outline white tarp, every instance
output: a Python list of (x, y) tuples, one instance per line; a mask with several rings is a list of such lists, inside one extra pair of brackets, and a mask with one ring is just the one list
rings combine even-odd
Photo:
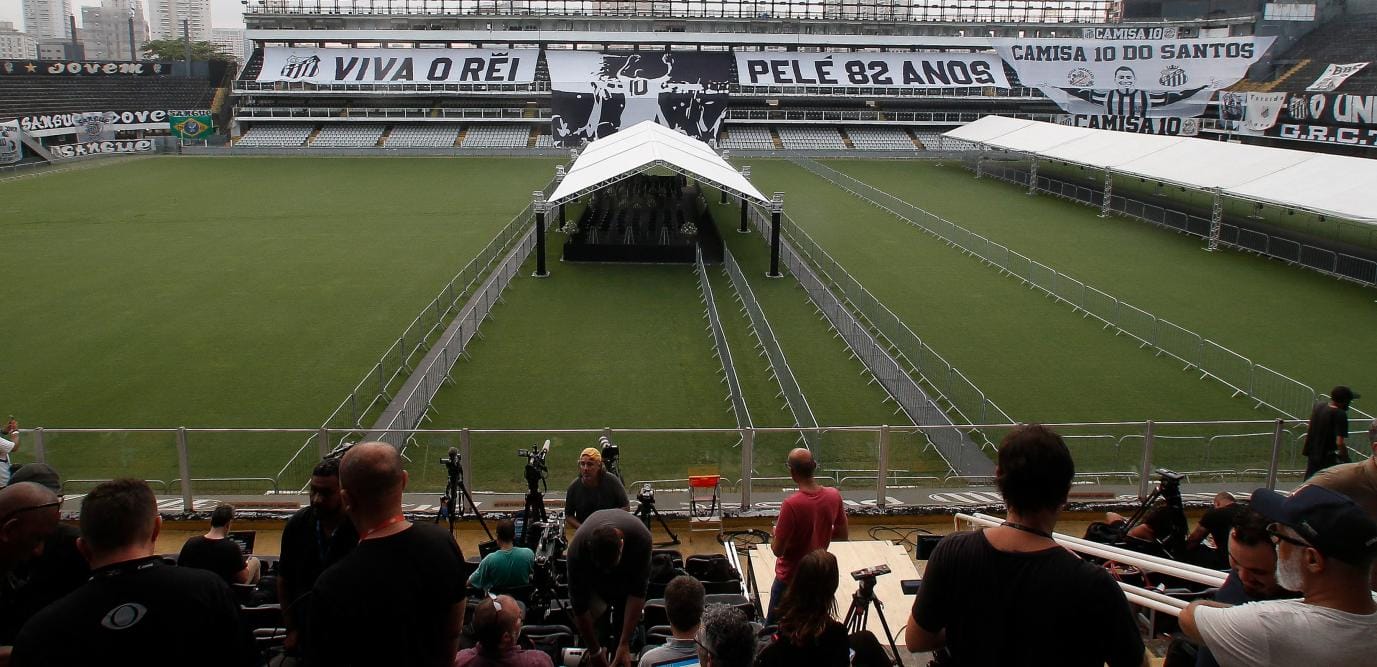
[(293, 47), (267, 47), (264, 51), (263, 67), (256, 79), (260, 82), (303, 82), (319, 84), (416, 82), (433, 84), (442, 83), (531, 83), (534, 79), (539, 53), (538, 49), (510, 49), (500, 50), (435, 48), (377, 49)]
[(994, 38), (990, 40), (1002, 58), (1014, 69), (1023, 85), (1036, 87), (1068, 113), (1120, 116), (1199, 116), (1215, 91), (1238, 82), (1271, 45), (1275, 37), (1231, 37), (1190, 39), (1127, 39), (1123, 40)]
[(989, 116), (948, 132), (943, 136), (999, 148), (1196, 189), (1218, 189), (1226, 195), (1363, 222), (1377, 223), (1377, 160), (1182, 137), (1139, 134), (1063, 126), (1059, 124)]
[(768, 201), (752, 184), (704, 143), (649, 121), (644, 121), (607, 137), (590, 143), (575, 161), (549, 199), (552, 205), (570, 200), (597, 189), (602, 184), (618, 177), (661, 165), (674, 167), (689, 174), (691, 178), (730, 190), (761, 203)]
[(740, 85), (868, 86), (903, 87), (1009, 87), (1000, 58), (994, 54), (940, 53), (828, 53), (744, 52), (736, 51), (737, 81)]

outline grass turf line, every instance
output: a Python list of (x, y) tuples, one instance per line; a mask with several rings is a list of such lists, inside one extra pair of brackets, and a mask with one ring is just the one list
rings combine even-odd
[(1377, 348), (1354, 344), (1356, 332), (1377, 330), (1377, 310), (1372, 309), (1373, 290), (1306, 270), (1241, 252), (1203, 253), (1201, 240), (1117, 216), (1100, 219), (1095, 209), (1048, 196), (1027, 197), (1023, 188), (992, 180), (979, 182), (965, 169), (916, 161), (881, 165), (860, 161), (828, 161), (834, 168), (978, 233), (1149, 312), (1190, 330), (1325, 393), (1336, 384), (1357, 384), (1356, 370), (1377, 366)]

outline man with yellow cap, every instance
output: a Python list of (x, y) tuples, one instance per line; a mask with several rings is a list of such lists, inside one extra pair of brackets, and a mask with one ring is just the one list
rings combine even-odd
[(579, 475), (570, 485), (566, 493), (565, 508), (567, 525), (576, 530), (588, 516), (599, 510), (618, 508), (629, 511), (629, 501), (621, 481), (605, 471), (600, 450), (590, 447), (582, 451), (578, 459)]

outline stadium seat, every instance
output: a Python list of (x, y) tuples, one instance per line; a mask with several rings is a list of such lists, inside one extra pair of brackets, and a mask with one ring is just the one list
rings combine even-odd
[(906, 131), (901, 128), (867, 127), (853, 127), (846, 130), (849, 137), (855, 149), (862, 150), (916, 150), (916, 147)]
[(257, 125), (246, 131), (235, 145), (243, 147), (295, 147), (303, 145), (309, 137), (315, 126), (310, 124), (284, 123), (286, 124), (275, 124)]
[(453, 147), (457, 141), (461, 128), (460, 124), (446, 123), (435, 123), (431, 124), (417, 124), (395, 125), (384, 146), (390, 148), (432, 148)]
[(763, 126), (733, 126), (724, 131), (724, 136), (719, 139), (719, 147), (725, 149), (764, 150), (774, 150), (775, 147), (768, 128)]
[(470, 125), (461, 144), (461, 148), (524, 148), (528, 145), (530, 130), (527, 125)]
[(346, 124), (326, 125), (309, 145), (313, 147), (348, 147), (355, 148), (376, 146), (384, 131), (386, 126), (382, 124), (362, 124), (348, 123)]
[(843, 150), (847, 148), (836, 128), (832, 127), (808, 127), (782, 126), (776, 128), (784, 149), (818, 150)]

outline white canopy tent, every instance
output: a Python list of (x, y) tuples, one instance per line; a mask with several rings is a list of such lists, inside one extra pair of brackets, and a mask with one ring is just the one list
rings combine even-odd
[(1227, 196), (1377, 225), (1377, 164), (1377, 160), (1329, 155), (1296, 150), (1238, 144), (1185, 137), (1149, 135), (1077, 127), (997, 116), (988, 116), (943, 134), (948, 137), (990, 147), (1176, 185), (1210, 191)]
[(667, 168), (693, 179), (724, 190), (736, 196), (764, 204), (770, 202), (751, 183), (704, 143), (649, 121), (644, 121), (609, 136), (590, 143), (577, 158), (549, 199), (550, 206), (564, 203), (628, 177), (657, 168)]

